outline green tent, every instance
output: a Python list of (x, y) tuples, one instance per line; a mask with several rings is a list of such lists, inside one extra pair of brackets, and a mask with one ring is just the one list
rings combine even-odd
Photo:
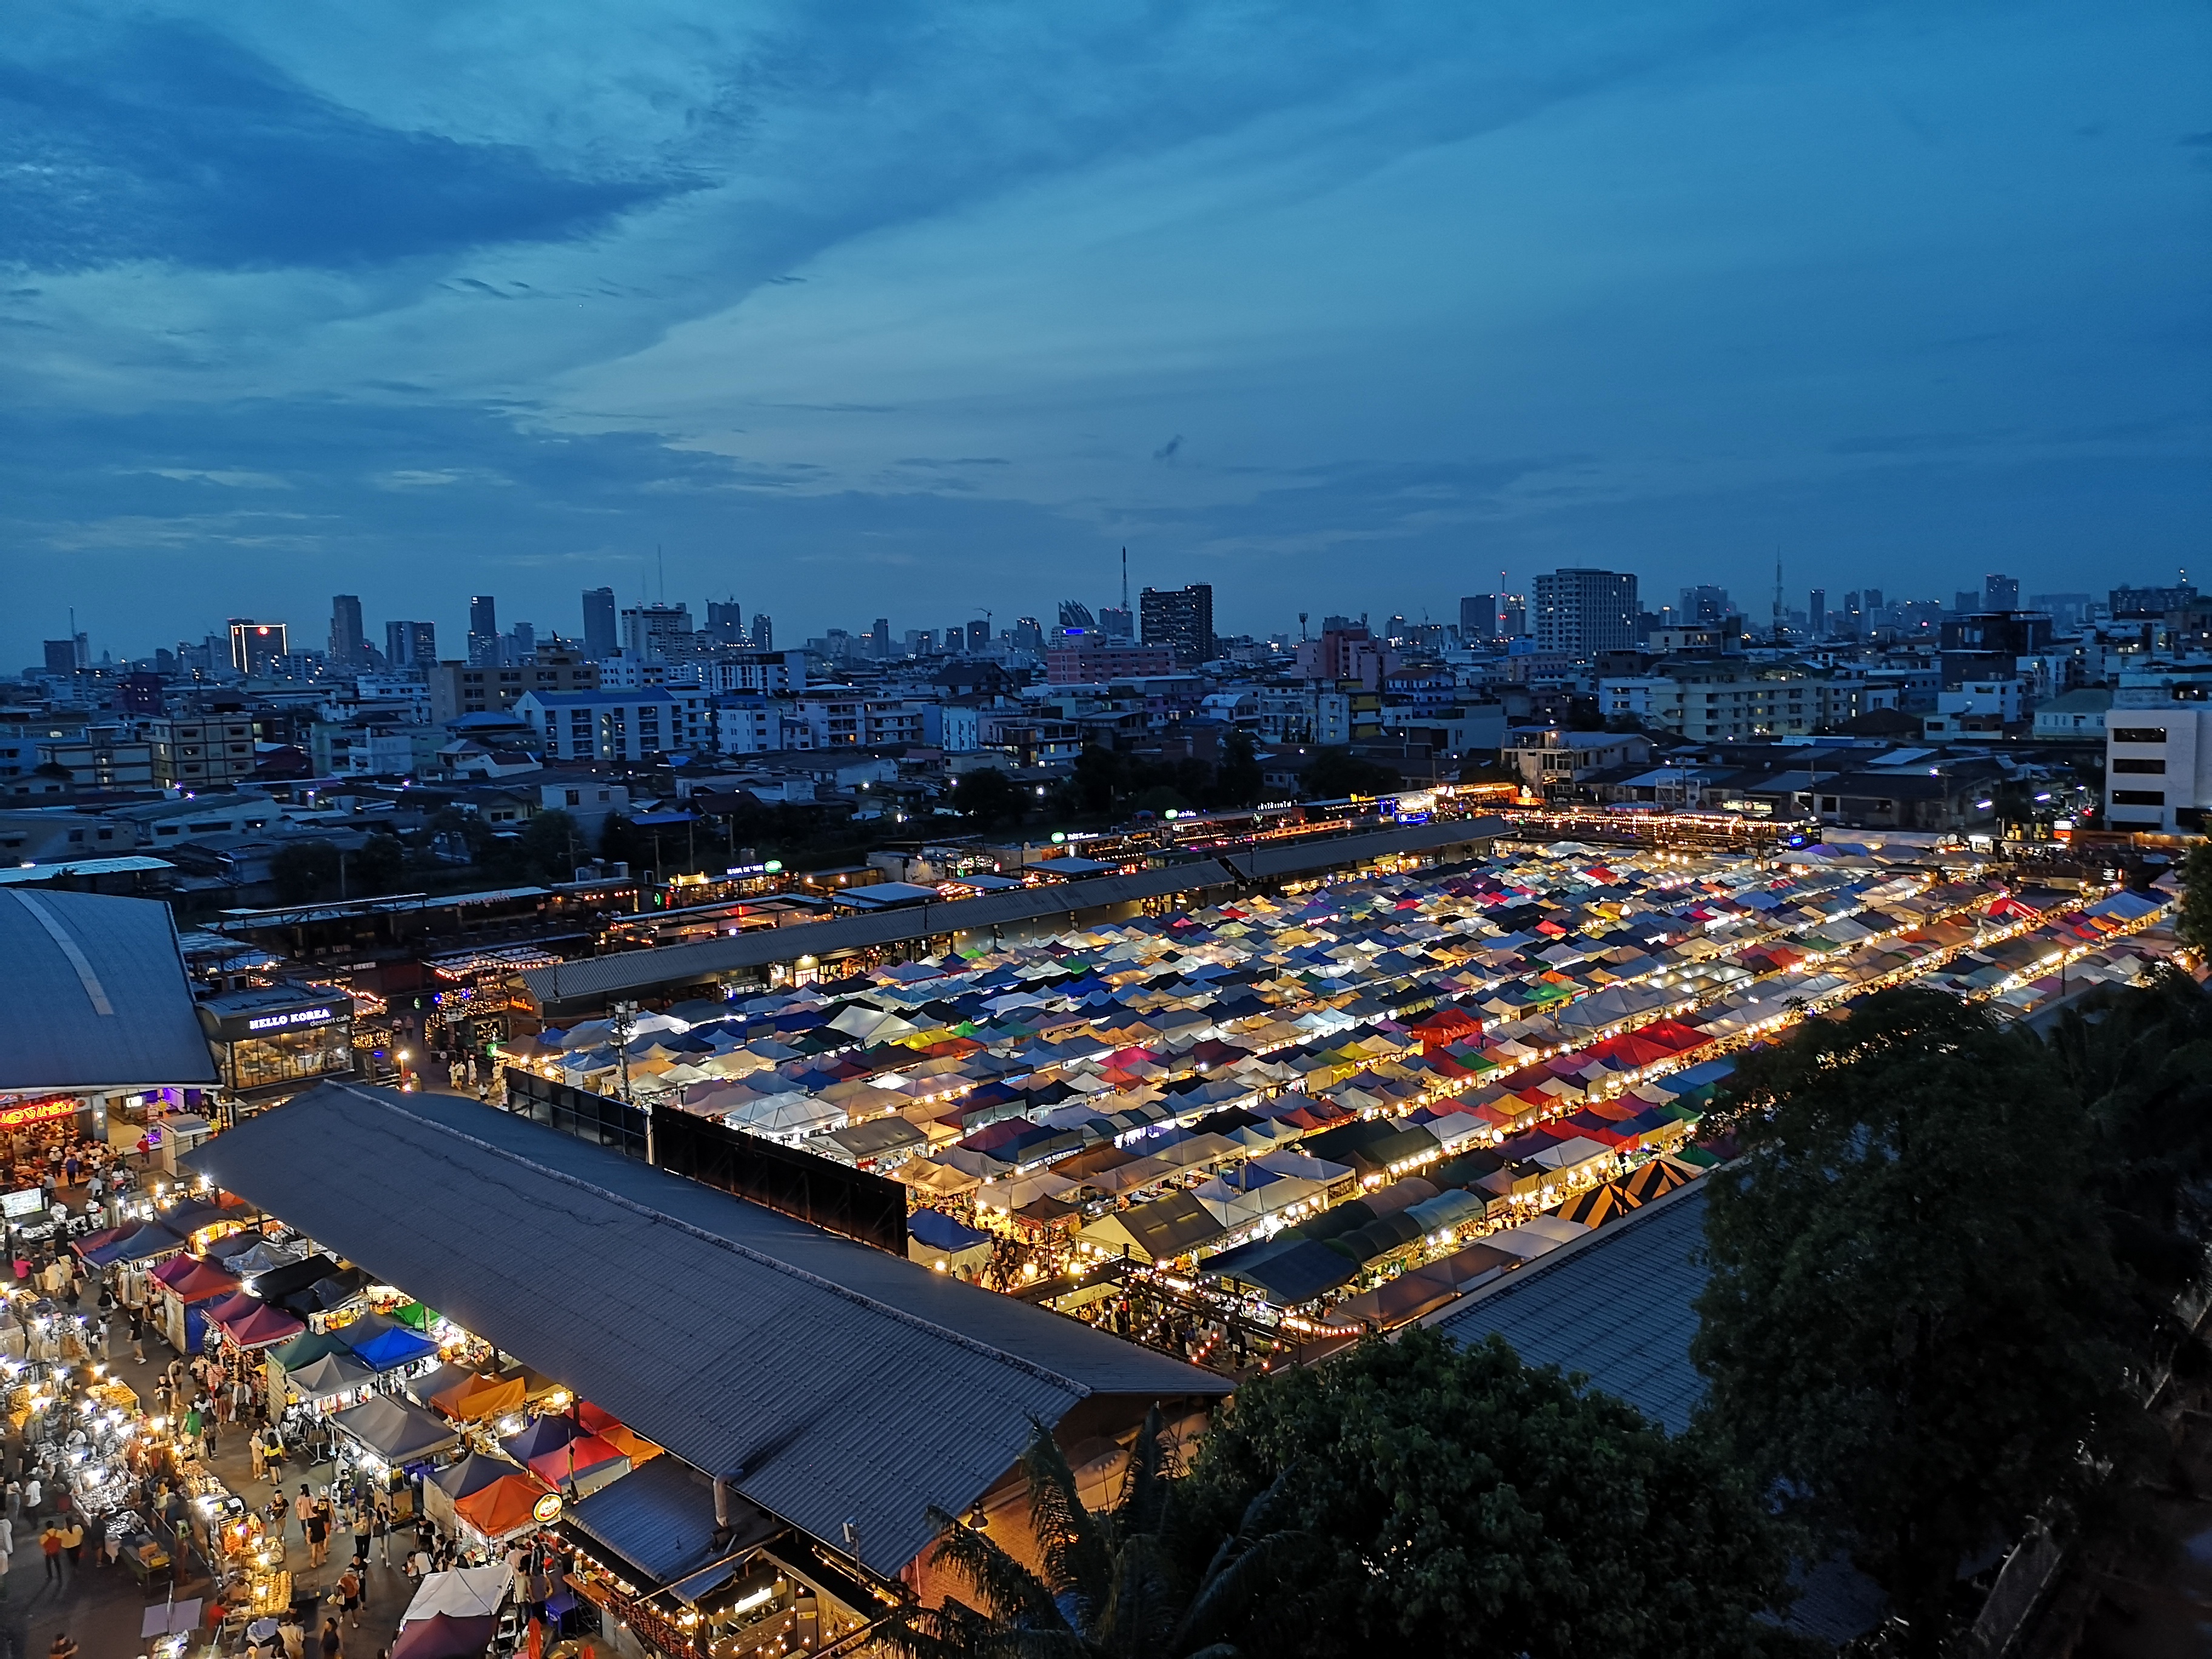
[(348, 1346), (335, 1334), (305, 1332), (269, 1352), (267, 1358), (287, 1372), (300, 1370), (319, 1359), (334, 1353), (349, 1353)]
[(434, 1310), (418, 1302), (413, 1302), (397, 1310), (390, 1316), (399, 1323), (415, 1330), (426, 1333), (440, 1316)]

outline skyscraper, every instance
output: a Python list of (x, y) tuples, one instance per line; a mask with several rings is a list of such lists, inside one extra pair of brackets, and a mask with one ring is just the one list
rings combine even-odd
[(1461, 599), (1460, 604), (1460, 628), (1462, 642), (1470, 645), (1487, 641), (1498, 636), (1498, 606), (1497, 595), (1486, 593)]
[(587, 660), (599, 661), (615, 656), (618, 648), (616, 598), (611, 587), (605, 586), (582, 591), (584, 655)]
[(887, 659), (892, 655), (890, 623), (887, 618), (878, 617), (874, 620), (870, 633), (870, 654), (878, 659)]
[(362, 666), (367, 658), (361, 603), (357, 595), (337, 595), (333, 597), (329, 644), (329, 661), (333, 669)]
[(755, 650), (767, 652), (774, 649), (772, 617), (767, 613), (754, 613), (750, 632), (751, 645)]
[(495, 597), (479, 594), (470, 599), (467, 642), (467, 660), (475, 665), (495, 663), (499, 654), (499, 639)]
[(1506, 638), (1517, 638), (1527, 635), (1527, 602), (1524, 595), (1501, 594), (1499, 598), (1500, 606), (1500, 633)]
[(1142, 589), (1139, 607), (1143, 644), (1168, 646), (1178, 667), (1194, 667), (1213, 657), (1215, 647), (1212, 584), (1200, 583), (1177, 590)]
[(1638, 608), (1638, 579), (1634, 574), (1588, 568), (1566, 568), (1536, 576), (1534, 583), (1534, 633), (1539, 651), (1560, 652), (1577, 660), (1589, 659), (1603, 651), (1634, 649)]
[(1726, 589), (1714, 586), (1702, 585), (1680, 589), (1682, 619), (1686, 625), (1712, 624), (1736, 613)]
[(704, 631), (713, 642), (719, 645), (736, 647), (744, 643), (744, 619), (741, 605), (733, 599), (721, 602), (708, 601), (706, 607), (707, 623)]
[(1107, 606), (1098, 611), (1097, 621), (1100, 631), (1107, 639), (1129, 641), (1133, 637), (1133, 618), (1129, 610), (1118, 606)]
[(1058, 623), (1062, 629), (1091, 629), (1097, 625), (1093, 613), (1088, 605), (1074, 600), (1062, 600), (1058, 603)]
[(434, 623), (416, 621), (393, 621), (386, 623), (386, 659), (392, 668), (428, 667), (435, 664), (437, 658)]
[(648, 604), (621, 611), (624, 655), (645, 660), (682, 661), (691, 658), (693, 624), (687, 605)]
[(250, 619), (231, 618), (228, 623), (231, 665), (240, 672), (251, 675), (265, 670), (270, 659), (287, 654), (287, 625), (282, 623), (261, 623)]
[(1998, 574), (1990, 574), (1984, 578), (1982, 602), (1984, 611), (2008, 611), (2020, 609), (2020, 582), (2016, 578)]
[(1826, 623), (1826, 595), (1825, 588), (1815, 588), (1811, 590), (1808, 599), (1808, 619), (1810, 632), (1815, 640), (1824, 637)]

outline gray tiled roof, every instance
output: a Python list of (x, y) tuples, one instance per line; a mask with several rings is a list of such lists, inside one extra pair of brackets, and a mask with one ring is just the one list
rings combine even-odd
[(0, 1091), (212, 1084), (216, 1073), (193, 1003), (168, 907), (162, 902), (55, 890), (0, 890)]
[(1161, 1399), (1227, 1393), (1227, 1382), (1045, 1310), (997, 1296), (473, 1101), (329, 1084), (217, 1137), (193, 1155), (191, 1166), (549, 1375), (780, 1517), (838, 1548), (846, 1521), (858, 1528), (860, 1559), (878, 1571), (895, 1571), (929, 1541), (927, 1505), (958, 1512), (1012, 1464), (1038, 1421), (1052, 1425), (1092, 1394)]
[(1586, 1374), (1596, 1388), (1627, 1401), (1672, 1432), (1681, 1433), (1705, 1394), (1705, 1382), (1690, 1362), (1689, 1347), (1699, 1323), (1693, 1305), (1708, 1277), (1694, 1254), (1702, 1249), (1705, 1194), (1701, 1181), (1680, 1189), (1442, 1310), (1426, 1321), (1457, 1341), (1474, 1343), (1493, 1332), (1503, 1336), (1526, 1363)]

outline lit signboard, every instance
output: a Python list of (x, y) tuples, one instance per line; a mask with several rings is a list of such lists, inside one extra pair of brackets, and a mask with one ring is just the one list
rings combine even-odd
[(310, 1008), (249, 1018), (246, 1024), (247, 1031), (252, 1033), (325, 1023), (334, 1018), (333, 1011), (328, 1005)]
[(12, 1129), (39, 1122), (51, 1121), (74, 1115), (80, 1105), (74, 1096), (58, 1096), (0, 1108), (0, 1128)]

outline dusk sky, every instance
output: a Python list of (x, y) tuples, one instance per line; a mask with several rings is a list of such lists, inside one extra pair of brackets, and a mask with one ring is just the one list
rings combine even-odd
[(33, 662), (74, 605), (95, 650), (138, 655), (252, 615), (322, 643), (332, 592), (360, 592), (368, 618), (428, 617), (455, 655), (468, 593), (495, 592), (502, 618), (574, 634), (585, 586), (665, 592), (774, 613), (780, 643), (887, 616), (896, 631), (1109, 599), (1125, 544), (1133, 586), (1213, 581), (1222, 632), (1296, 630), (1299, 610), (1455, 617), (1456, 598), (1565, 562), (1636, 570), (1654, 605), (1689, 580), (1721, 580), (1763, 619), (1779, 551), (1793, 606), (1813, 584), (1935, 599), (2003, 569), (2033, 592), (2212, 574), (2212, 10), (2201, 4), (1560, 4), (1177, 5), (386, 3), (345, 8), (235, 3), (18, 9), (0, 46), (0, 521), (10, 577), (0, 667)]

